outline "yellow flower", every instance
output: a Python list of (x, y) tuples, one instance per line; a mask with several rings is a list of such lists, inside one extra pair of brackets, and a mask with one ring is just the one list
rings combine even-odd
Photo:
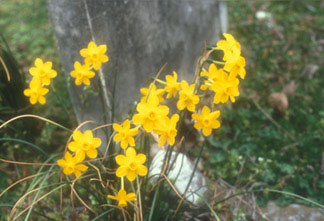
[(146, 102), (148, 100), (147, 97), (149, 94), (149, 100), (152, 97), (158, 97), (160, 103), (161, 102), (164, 100), (163, 96), (165, 92), (163, 89), (156, 89), (155, 83), (154, 85), (152, 82), (148, 88), (141, 88), (140, 91), (142, 95), (145, 95), (141, 98), (141, 102)]
[(192, 118), (197, 121), (196, 122), (194, 125), (195, 128), (199, 130), (202, 129), (202, 132), (204, 136), (208, 136), (211, 134), (212, 130), (220, 127), (220, 124), (218, 120), (216, 119), (219, 117), (220, 113), (220, 111), (218, 111), (210, 112), (210, 109), (206, 106), (204, 106), (201, 114), (195, 114), (197, 113), (192, 114)]
[(70, 142), (68, 145), (69, 150), (76, 153), (76, 154), (80, 156), (81, 160), (84, 160), (86, 154), (89, 158), (93, 158), (97, 157), (98, 151), (97, 153), (97, 149), (101, 144), (101, 139), (99, 138), (93, 137), (92, 131), (88, 130), (86, 130), (83, 135), (80, 131), (77, 130), (73, 132), (73, 140), (75, 141)]
[(217, 76), (218, 77), (214, 78), (213, 82), (209, 88), (215, 92), (214, 101), (215, 104), (228, 102), (229, 97), (233, 103), (234, 101), (235, 103), (235, 97), (239, 95), (238, 85), (240, 81), (236, 78), (230, 78), (228, 74), (222, 69), (217, 70)]
[(95, 42), (91, 41), (88, 45), (88, 48), (82, 49), (80, 51), (81, 56), (84, 57), (85, 57), (85, 63), (88, 65), (93, 65), (93, 67), (95, 70), (99, 70), (101, 66), (101, 64), (107, 62), (109, 59), (107, 55), (105, 55), (105, 53), (107, 50), (107, 46), (105, 45), (101, 45), (97, 46)]
[(74, 65), (74, 70), (70, 73), (71, 77), (77, 78), (75, 79), (75, 83), (76, 85), (80, 85), (83, 83), (86, 85), (90, 85), (90, 81), (89, 79), (94, 77), (95, 75), (96, 74), (92, 71), (90, 69), (89, 65), (86, 64), (82, 65), (78, 62), (75, 62)]
[(215, 64), (211, 64), (209, 67), (208, 72), (205, 71), (201, 72), (200, 76), (203, 76), (201, 77), (207, 76), (207, 81), (206, 79), (203, 85), (201, 85), (200, 89), (203, 90), (207, 90), (205, 89), (210, 88), (212, 82), (216, 81), (217, 80), (217, 76), (218, 76), (217, 72), (221, 70), (219, 68), (218, 70)]
[(30, 97), (30, 102), (31, 104), (35, 104), (38, 102), (41, 104), (45, 104), (46, 102), (46, 100), (44, 96), (45, 95), (47, 94), (49, 90), (47, 88), (43, 88), (42, 86), (39, 78), (33, 78), (29, 85), (29, 88), (24, 90), (24, 95), (28, 97)]
[(234, 78), (238, 75), (243, 79), (244, 79), (246, 74), (245, 67), (245, 60), (241, 55), (241, 48), (240, 44), (236, 41), (232, 35), (224, 33), (224, 38), (225, 36), (226, 40), (221, 40), (217, 43), (217, 47), (224, 51), (224, 55), (223, 60), (226, 61), (224, 68), (224, 70), (230, 72), (230, 78)]
[(155, 128), (156, 128), (159, 123), (161, 119), (169, 113), (169, 108), (164, 105), (160, 105), (159, 107), (159, 102), (158, 98), (154, 97), (152, 97), (146, 102), (141, 102), (137, 105), (136, 109), (138, 113), (134, 115), (132, 119), (133, 123), (141, 125), (143, 125), (144, 130), (147, 132), (151, 132)]
[(179, 115), (178, 114), (174, 114), (170, 120), (166, 115), (158, 126), (158, 128), (154, 130), (155, 133), (159, 135), (160, 135), (159, 140), (158, 146), (162, 147), (165, 143), (166, 142), (170, 145), (172, 146), (175, 142), (175, 138), (177, 134), (177, 132), (176, 125), (179, 119)]
[(217, 42), (217, 47), (224, 51), (224, 55), (223, 60), (225, 61), (230, 60), (235, 58), (232, 56), (240, 56), (241, 51), (241, 47), (240, 45), (231, 34), (223, 33), (225, 34), (223, 34), (226, 40), (221, 40)]
[(231, 63), (231, 61), (226, 62), (225, 67), (224, 65), (224, 70), (228, 71), (230, 72), (230, 76), (231, 78), (235, 78), (238, 74), (242, 79), (244, 79), (246, 74), (245, 65), (245, 61), (244, 57), (240, 56), (239, 58)]
[(177, 82), (177, 77), (178, 77), (176, 72), (174, 70), (173, 72), (173, 76), (169, 75), (168, 75), (165, 77), (167, 85), (166, 85), (164, 89), (167, 93), (168, 91), (167, 98), (168, 99), (172, 97), (176, 97), (177, 92), (180, 88), (181, 86), (179, 82)]
[(113, 137), (114, 141), (119, 142), (121, 142), (121, 147), (122, 149), (126, 149), (129, 146), (135, 146), (135, 142), (133, 136), (137, 135), (138, 131), (138, 128), (134, 128), (130, 129), (130, 124), (129, 120), (125, 120), (122, 125), (122, 126), (118, 124), (114, 123), (113, 125), (113, 129), (117, 132), (119, 132)]
[(193, 112), (195, 111), (195, 105), (199, 103), (199, 98), (198, 96), (194, 94), (195, 85), (193, 84), (189, 86), (187, 82), (183, 80), (181, 83), (181, 90), (179, 93), (179, 100), (177, 103), (177, 108), (180, 110), (182, 110), (186, 108), (190, 111)]
[(119, 166), (116, 172), (116, 176), (118, 177), (122, 177), (126, 176), (129, 181), (134, 181), (136, 177), (136, 175), (145, 176), (147, 175), (147, 168), (143, 165), (141, 164), (144, 164), (146, 160), (146, 156), (143, 154), (136, 154), (136, 152), (134, 148), (133, 147), (129, 147), (126, 151), (126, 156), (124, 155), (117, 155), (115, 159), (117, 163)]
[(83, 171), (85, 171), (89, 168), (85, 165), (80, 163), (82, 160), (79, 155), (77, 155), (73, 157), (72, 156), (69, 152), (66, 152), (65, 155), (65, 159), (61, 159), (57, 161), (57, 164), (61, 167), (63, 168), (63, 173), (67, 175), (71, 175), (73, 172), (77, 179), (79, 177)]
[(50, 80), (51, 78), (55, 78), (57, 76), (57, 72), (56, 71), (52, 69), (52, 62), (47, 62), (43, 63), (42, 59), (38, 58), (35, 61), (35, 67), (33, 67), (29, 69), (29, 73), (35, 78), (39, 78), (41, 83), (45, 85), (49, 85), (50, 84)]
[(119, 191), (117, 196), (108, 195), (107, 197), (118, 201), (118, 206), (123, 207), (125, 207), (127, 204), (127, 202), (132, 201), (136, 201), (136, 197), (135, 193), (131, 193), (127, 194), (128, 193), (124, 190), (123, 189), (119, 190)]

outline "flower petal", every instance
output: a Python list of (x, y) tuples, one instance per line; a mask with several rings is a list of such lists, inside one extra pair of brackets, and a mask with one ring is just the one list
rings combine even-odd
[(120, 177), (126, 176), (126, 175), (128, 171), (128, 167), (126, 166), (121, 166), (117, 169), (116, 174), (117, 175), (115, 176)]
[(95, 137), (95, 138), (92, 139), (92, 146), (95, 148), (99, 147), (101, 144), (102, 143), (100, 138)]
[(136, 150), (132, 147), (131, 147), (127, 149), (126, 152), (126, 157), (129, 158), (135, 158), (136, 156)]
[(121, 166), (124, 165), (128, 164), (127, 163), (126, 157), (123, 155), (117, 155), (115, 158), (117, 164)]
[(135, 162), (138, 164), (144, 164), (146, 160), (146, 156), (143, 154), (137, 154), (135, 158)]
[(80, 141), (82, 139), (83, 135), (80, 131), (77, 130), (73, 132), (73, 139), (76, 141)]
[(122, 130), (122, 126), (116, 123), (113, 124), (113, 129), (118, 132)]
[(136, 172), (141, 176), (146, 176), (148, 171), (146, 167), (143, 165), (138, 165), (137, 168)]
[(136, 177), (136, 173), (134, 171), (130, 170), (129, 169), (126, 175), (127, 179), (130, 181), (134, 181)]
[(86, 153), (89, 158), (96, 158), (98, 154), (98, 151), (94, 148), (90, 148), (92, 149), (89, 149)]
[(83, 164), (79, 164), (75, 166), (75, 169), (82, 171), (86, 171), (88, 168), (89, 167)]

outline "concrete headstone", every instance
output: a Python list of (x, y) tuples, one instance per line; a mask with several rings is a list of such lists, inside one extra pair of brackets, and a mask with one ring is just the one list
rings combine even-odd
[[(115, 73), (117, 77), (115, 104), (115, 115), (119, 118), (129, 111), (135, 100), (139, 99), (139, 88), (149, 81), (149, 77), (155, 74), (164, 64), (169, 63), (163, 74), (176, 70), (182, 79), (191, 79), (195, 70), (195, 64), (197, 59), (201, 54), (206, 42), (210, 45), (215, 43), (219, 36), (222, 27), (226, 27), (226, 10), (224, 3), (213, 0), (196, 1), (186, 0), (98, 0), (48, 0), (48, 8), (56, 36), (62, 63), (67, 75), (72, 71), (74, 62), (83, 60), (78, 52), (82, 48), (86, 48), (88, 43), (92, 40), (99, 44), (107, 44), (110, 61), (102, 66), (98, 77), (93, 85), (100, 88), (102, 95), (102, 99), (94, 95), (81, 98), (82, 87), (71, 84), (69, 90), (78, 121), (93, 120), (103, 123), (103, 112), (109, 110), (108, 106), (112, 106), (108, 91), (112, 91)], [(82, 98), (85, 104), (81, 103)], [(225, 18), (220, 20), (220, 16)]]

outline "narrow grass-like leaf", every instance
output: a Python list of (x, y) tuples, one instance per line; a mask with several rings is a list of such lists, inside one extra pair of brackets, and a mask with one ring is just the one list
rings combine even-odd
[(102, 213), (90, 221), (94, 221), (98, 220), (108, 214), (114, 210), (114, 208), (112, 208)]
[[(35, 201), (34, 201), (28, 206), (27, 207), (27, 208), (20, 212), (13, 220), (13, 221), (17, 219), (24, 213), (29, 209), (33, 207), (34, 205), (35, 204), (39, 202), (41, 200), (54, 192), (58, 189), (66, 185), (67, 184), (63, 184), (53, 189), (47, 193), (45, 194)], [(28, 220), (27, 216), (25, 220)]]
[[(43, 214), (36, 211), (34, 211), (32, 212), (43, 217), (47, 219), (47, 220), (51, 220), (55, 221), (56, 220)], [(14, 205), (8, 204), (0, 204), (0, 208), (5, 207), (10, 207), (10, 208), (14, 207)], [(19, 209), (24, 209), (24, 207), (15, 207)]]
[(12, 141), (28, 145), (34, 149), (41, 153), (47, 158), (50, 156), (46, 153), (46, 152), (42, 150), (43, 149), (34, 144), (24, 140), (13, 138), (0, 138), (0, 141)]
[(58, 127), (68, 131), (71, 132), (73, 131), (68, 128), (64, 127), (64, 126), (57, 123), (53, 121), (46, 118), (35, 115), (30, 114), (26, 114), (24, 115), (20, 115), (16, 117), (12, 118), (1, 125), (0, 124), (0, 129), (1, 129), (5, 126), (13, 121), (18, 120), (16, 119), (26, 118), (31, 117), (29, 118), (34, 118), (39, 119), (52, 124)]

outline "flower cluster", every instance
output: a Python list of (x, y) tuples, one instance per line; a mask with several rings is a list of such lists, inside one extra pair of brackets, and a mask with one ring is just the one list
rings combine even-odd
[(80, 55), (85, 58), (84, 62), (83, 66), (80, 62), (76, 61), (74, 64), (74, 70), (70, 73), (71, 77), (75, 78), (75, 84), (78, 85), (84, 84), (86, 85), (90, 85), (90, 79), (94, 77), (96, 73), (92, 70), (99, 70), (101, 67), (102, 63), (108, 62), (109, 58), (105, 54), (107, 50), (107, 46), (105, 45), (101, 45), (97, 46), (95, 42), (91, 41), (88, 45), (88, 48), (82, 49), (80, 51)]
[(227, 102), (229, 98), (233, 102), (235, 102), (235, 97), (239, 96), (239, 89), (238, 91), (239, 79), (236, 77), (239, 76), (244, 79), (246, 73), (245, 68), (245, 59), (241, 55), (241, 46), (234, 38), (231, 34), (226, 34), (225, 32), (224, 36), (226, 40), (220, 40), (217, 44), (216, 50), (222, 50), (224, 53), (223, 59), (225, 62), (223, 68), (218, 69), (214, 63), (210, 65), (208, 71), (201, 72), (200, 76), (206, 79), (202, 85), (201, 84), (201, 89), (204, 90), (209, 89), (215, 93), (214, 98), (214, 102), (215, 104)]
[[(205, 136), (210, 136), (213, 130), (220, 127), (220, 123), (218, 119), (221, 112), (214, 107), (214, 104), (225, 103), (229, 100), (233, 103), (239, 94), (238, 84), (239, 85), (238, 75), (243, 80), (245, 76), (245, 60), (241, 55), (241, 47), (231, 34), (224, 34), (226, 40), (221, 40), (217, 43), (217, 47), (212, 48), (212, 52), (224, 51), (223, 61), (212, 61), (207, 70), (204, 68), (207, 58), (201, 64), (201, 72), (197, 74), (198, 78), (194, 82), (190, 84), (186, 80), (178, 81), (178, 75), (175, 71), (170, 75), (166, 75), (164, 80), (156, 79), (146, 88), (141, 88), (140, 92), (142, 96), (136, 107), (136, 112), (128, 119), (124, 120), (121, 124), (115, 123), (112, 126), (114, 130), (112, 137), (116, 143), (120, 143), (121, 153), (114, 158), (118, 166), (115, 173), (118, 178), (120, 178), (121, 187), (116, 195), (107, 195), (109, 199), (117, 200), (120, 207), (126, 207), (128, 202), (136, 201), (137, 196), (134, 192), (127, 193), (124, 184), (126, 179), (130, 182), (138, 181), (138, 178), (147, 175), (148, 171), (146, 164), (146, 155), (137, 152), (135, 148), (139, 136), (144, 133), (149, 134), (156, 138), (159, 147), (171, 146), (175, 145), (179, 127), (178, 123), (182, 121), (184, 117), (189, 116), (192, 120), (193, 127), (200, 131)], [(76, 131), (73, 134), (73, 141), (68, 144), (68, 149), (70, 152), (66, 152), (65, 159), (58, 160), (58, 165), (63, 167), (63, 172), (67, 175), (74, 173), (77, 178), (88, 168), (82, 162), (86, 157), (93, 158), (97, 157), (97, 149), (101, 144), (101, 139), (93, 137), (92, 131), (88, 130), (83, 133)], [(93, 70), (98, 70), (103, 62), (108, 62), (108, 57), (104, 54), (107, 49), (106, 45), (101, 45), (97, 46), (94, 42), (90, 42), (87, 49), (82, 49), (80, 52), (81, 56), (85, 57), (85, 64), (81, 65), (78, 61), (74, 65), (75, 70), (71, 72), (71, 76), (76, 78), (75, 81), (76, 85), (85, 84), (90, 86), (90, 79), (96, 75)], [(177, 107), (171, 110), (166, 104), (172, 104), (171, 99)], [(213, 93), (213, 99), (208, 99), (207, 89)], [(73, 156), (69, 153), (71, 152), (75, 155)]]
[(35, 61), (35, 67), (33, 67), (29, 69), (29, 73), (33, 76), (31, 81), (29, 84), (29, 88), (24, 90), (24, 95), (28, 97), (29, 97), (30, 103), (35, 105), (38, 101), (41, 104), (45, 104), (46, 100), (44, 96), (45, 95), (50, 91), (46, 88), (43, 87), (45, 86), (49, 86), (52, 78), (54, 78), (58, 75), (56, 71), (52, 69), (52, 62), (49, 61), (44, 63), (42, 59), (38, 58)]
[(68, 149), (75, 154), (73, 156), (68, 152), (66, 152), (64, 158), (66, 159), (61, 159), (57, 161), (57, 164), (63, 168), (63, 174), (69, 175), (73, 173), (78, 179), (82, 172), (86, 171), (88, 167), (82, 163), (86, 156), (90, 158), (96, 158), (98, 154), (97, 149), (101, 144), (101, 139), (93, 136), (92, 132), (89, 130), (87, 130), (83, 133), (77, 130), (72, 133), (73, 141), (68, 144)]

